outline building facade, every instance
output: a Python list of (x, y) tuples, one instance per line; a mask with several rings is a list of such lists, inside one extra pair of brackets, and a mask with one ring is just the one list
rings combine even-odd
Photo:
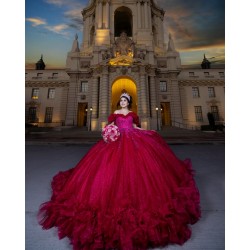
[(108, 115), (118, 108), (119, 98), (122, 92), (128, 92), (133, 98), (132, 110), (138, 114), (140, 118), (141, 126), (146, 129), (155, 129), (167, 126), (196, 127), (208, 123), (207, 113), (212, 112), (218, 122), (224, 122), (224, 88), (225, 84), (224, 77), (224, 69), (213, 69), (209, 67), (201, 69), (182, 69), (179, 52), (175, 48), (173, 39), (170, 34), (166, 45), (164, 41), (163, 17), (165, 12), (152, 0), (137, 1), (127, 0), (108, 0), (104, 1), (92, 0), (82, 13), (84, 23), (83, 30), (83, 42), (79, 45), (78, 38), (76, 34), (71, 50), (67, 55), (66, 68), (62, 70), (46, 70), (42, 57), (36, 66), (36, 70), (26, 71), (26, 122), (36, 122), (41, 126), (82, 126), (92, 130), (100, 130), (107, 122)]

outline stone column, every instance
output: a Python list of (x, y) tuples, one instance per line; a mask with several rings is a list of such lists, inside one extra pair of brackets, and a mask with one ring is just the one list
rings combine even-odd
[(75, 74), (70, 76), (70, 80), (68, 94), (67, 108), (66, 112), (66, 116), (65, 125), (72, 126), (76, 126), (77, 122), (77, 110), (76, 104), (77, 98), (76, 94), (77, 88), (77, 74)]
[(141, 4), (139, 0), (137, 3), (137, 15), (138, 13), (137, 17), (138, 23), (137, 22), (138, 28), (141, 28)]
[(108, 71), (108, 67), (104, 67), (106, 68), (103, 68), (103, 71), (100, 84), (100, 100), (99, 105), (100, 127), (104, 127), (104, 126), (107, 122), (108, 112), (109, 112), (108, 108), (109, 102), (108, 95), (109, 97), (109, 82)]
[(107, 0), (106, 3), (106, 28), (109, 29), (109, 11), (110, 5), (109, 4), (110, 0)]
[(151, 4), (149, 1), (148, 5), (149, 3), (148, 8), (148, 15), (149, 27), (151, 31), (152, 29), (152, 25), (151, 12)]
[(148, 104), (147, 103), (146, 86), (146, 80), (145, 69), (143, 65), (141, 68), (140, 66), (140, 99), (141, 113), (142, 117), (146, 117), (147, 115), (147, 108)]
[(159, 17), (157, 17), (158, 29), (158, 36), (159, 34), (158, 39), (158, 41), (161, 46), (163, 46), (164, 42), (163, 26), (163, 20)]
[(101, 29), (102, 27), (103, 17), (102, 13), (103, 15), (102, 10), (102, 2), (103, 1), (99, 0), (98, 5), (98, 17), (97, 15), (98, 19), (98, 28)]
[(91, 92), (92, 98), (92, 102), (90, 106), (89, 105), (88, 110), (91, 106), (93, 108), (92, 113), (92, 117), (93, 119), (97, 119), (98, 115), (97, 113), (98, 111), (98, 77), (94, 76), (92, 79), (92, 94)]
[[(160, 119), (161, 119), (159, 114), (161, 113), (160, 110), (160, 105), (158, 101), (157, 103), (157, 85), (155, 79), (155, 75), (152, 74), (150, 77), (150, 89), (151, 107), (151, 112), (152, 116), (151, 121), (151, 129), (157, 129), (157, 121), (159, 126), (160, 126)], [(158, 122), (157, 120), (156, 107), (158, 107), (159, 108), (158, 113)]]
[(144, 18), (145, 16), (144, 20), (145, 24), (144, 25), (145, 28), (148, 28), (148, 2), (145, 1), (144, 4)]
[(171, 104), (171, 117), (174, 123), (175, 121), (181, 123), (183, 122), (182, 115), (182, 109), (181, 105), (180, 94), (179, 90), (178, 81), (176, 78), (177, 77), (175, 73), (169, 73), (168, 82), (169, 83), (170, 83)]
[(84, 47), (88, 47), (89, 46), (88, 41), (89, 43), (89, 34), (90, 36), (89, 32), (90, 34), (89, 29), (89, 19), (91, 18), (87, 17), (86, 17), (84, 21), (84, 34), (83, 32), (84, 36), (84, 41), (83, 43)]
[(151, 109), (152, 117), (154, 117), (155, 119), (156, 115), (156, 110), (155, 108), (159, 105), (156, 102), (156, 87), (155, 76), (151, 75), (150, 78), (150, 93), (151, 105)]

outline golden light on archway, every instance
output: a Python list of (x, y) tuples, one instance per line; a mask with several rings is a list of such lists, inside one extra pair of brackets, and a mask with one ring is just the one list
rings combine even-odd
[(137, 112), (137, 102), (136, 85), (134, 82), (134, 81), (127, 77), (123, 77), (116, 80), (115, 80), (112, 86), (111, 108), (112, 113), (117, 109), (121, 108), (119, 106), (120, 95), (124, 92), (130, 93), (129, 94), (131, 97), (132, 95), (132, 106), (130, 110)]

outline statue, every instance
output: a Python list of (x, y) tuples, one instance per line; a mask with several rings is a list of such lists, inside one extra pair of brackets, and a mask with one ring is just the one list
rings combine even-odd
[(129, 38), (125, 32), (122, 32), (119, 38), (117, 38), (113, 46), (113, 56), (115, 57), (123, 55), (125, 55), (133, 57), (134, 53), (134, 42)]
[(145, 55), (141, 49), (137, 56), (139, 58), (143, 60), (145, 59)]
[(102, 59), (105, 60), (109, 58), (110, 58), (110, 56), (107, 51), (106, 49), (102, 55)]

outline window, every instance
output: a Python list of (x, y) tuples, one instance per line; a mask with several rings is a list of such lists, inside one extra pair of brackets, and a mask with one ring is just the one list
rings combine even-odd
[(166, 92), (167, 90), (167, 82), (165, 81), (160, 81), (160, 91), (162, 92)]
[(82, 81), (81, 84), (80, 88), (80, 92), (88, 92), (88, 82), (86, 81)]
[(189, 72), (189, 76), (194, 76), (195, 75), (194, 72)]
[(49, 88), (48, 91), (48, 99), (54, 99), (55, 97), (55, 89), (53, 88)]
[(39, 88), (33, 88), (32, 91), (32, 97), (30, 98), (34, 99), (38, 99), (39, 92)]
[(215, 97), (215, 92), (214, 87), (208, 87), (208, 92), (209, 98)]
[(218, 107), (216, 106), (211, 106), (211, 113), (213, 114), (214, 118), (215, 121), (219, 121), (219, 116)]
[(52, 77), (54, 78), (58, 78), (58, 73), (52, 73)]
[(28, 121), (31, 122), (36, 122), (36, 107), (30, 107), (29, 110), (28, 117)]
[(37, 79), (41, 79), (43, 74), (44, 73), (37, 73)]
[(51, 123), (52, 122), (53, 108), (54, 107), (46, 107), (45, 117), (45, 121), (43, 122), (47, 123)]
[(195, 113), (196, 121), (201, 122), (199, 121), (203, 121), (202, 111), (202, 107), (200, 106), (196, 106), (194, 107), (195, 109)]
[(199, 88), (197, 87), (192, 87), (192, 92), (193, 98), (196, 98), (200, 97), (199, 92)]

